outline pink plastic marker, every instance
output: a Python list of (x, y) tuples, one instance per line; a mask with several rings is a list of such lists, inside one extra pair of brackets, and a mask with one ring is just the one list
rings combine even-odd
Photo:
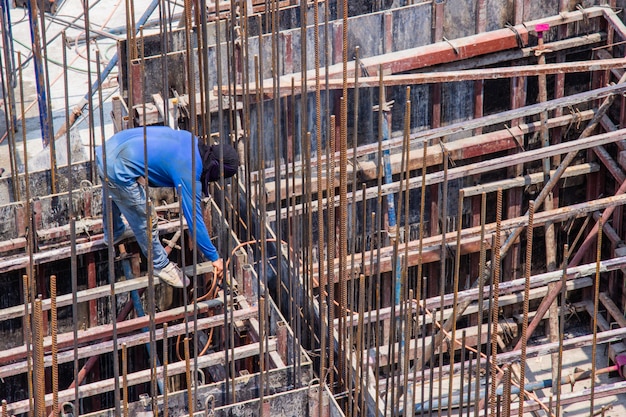
[(535, 27), (535, 31), (537, 32), (538, 36), (542, 36), (542, 34), (550, 29), (550, 25), (548, 23), (544, 23), (542, 24), (537, 24)]

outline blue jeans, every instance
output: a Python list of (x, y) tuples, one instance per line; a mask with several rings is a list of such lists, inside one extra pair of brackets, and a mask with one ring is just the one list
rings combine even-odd
[[(108, 192), (111, 199), (113, 234), (113, 241), (124, 233), (126, 227), (122, 220), (121, 215), (124, 215), (132, 230), (143, 254), (147, 257), (148, 249), (146, 202), (146, 191), (143, 186), (136, 182), (126, 188), (112, 183), (111, 181), (107, 181)], [(155, 269), (160, 269), (165, 267), (170, 262), (164, 248), (160, 243), (157, 228), (157, 219), (153, 215), (152, 230), (152, 246), (153, 264)], [(103, 180), (103, 228), (105, 239), (109, 238), (108, 229), (107, 205), (104, 196), (104, 189), (105, 185)]]

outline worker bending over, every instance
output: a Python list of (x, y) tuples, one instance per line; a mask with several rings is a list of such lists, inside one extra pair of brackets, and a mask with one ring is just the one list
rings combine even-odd
[[(219, 180), (220, 172), (219, 158), (222, 145), (205, 146), (190, 132), (161, 126), (145, 127), (146, 135), (145, 144), (143, 127), (120, 131), (105, 142), (106, 158), (102, 157), (102, 146), (96, 148), (96, 156), (99, 175), (103, 182), (103, 225), (105, 242), (109, 242), (108, 217), (104, 183), (105, 179), (104, 159), (106, 159), (106, 186), (112, 201), (111, 210), (113, 235), (112, 239), (115, 244), (127, 236), (125, 225), (121, 218), (123, 214), (130, 226), (143, 254), (147, 257), (148, 249), (146, 200), (147, 186), (160, 187), (172, 187), (180, 191), (183, 213), (192, 234), (193, 232), (193, 212), (195, 203), (196, 243), (200, 251), (212, 262), (215, 276), (220, 279), (223, 272), (223, 262), (211, 240), (204, 222), (201, 206), (202, 193), (208, 194), (208, 183)], [(152, 252), (155, 277), (172, 286), (182, 288), (189, 285), (189, 280), (175, 263), (169, 261), (167, 254), (159, 239), (156, 217), (152, 220)], [(237, 151), (229, 145), (223, 145), (223, 161), (224, 177), (229, 178), (237, 172), (239, 161)], [(192, 173), (192, 151), (195, 155), (196, 169)], [(144, 158), (144, 144), (147, 155), (147, 164)], [(192, 192), (192, 185), (195, 180), (195, 196)]]

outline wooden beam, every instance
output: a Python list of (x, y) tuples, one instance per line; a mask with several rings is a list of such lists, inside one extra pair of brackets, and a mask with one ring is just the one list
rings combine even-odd
[[(543, 111), (550, 111), (555, 109), (578, 105), (578, 104), (612, 96), (626, 92), (626, 84), (617, 84), (593, 90), (575, 94), (561, 98), (497, 113), (475, 119), (468, 120), (440, 127), (412, 133), (410, 137), (411, 143), (424, 142), (441, 139), (449, 135), (457, 135), (463, 133), (470, 135), (473, 129), (508, 123), (512, 120), (537, 114)], [(378, 150), (378, 143), (373, 143), (358, 147), (356, 151), (359, 156), (367, 154), (376, 154)], [(403, 141), (401, 135), (390, 139), (383, 144), (383, 150), (401, 148)], [(274, 178), (276, 170), (273, 166), (264, 171), (264, 178)], [(307, 161), (312, 167), (317, 168), (317, 161)], [(339, 152), (334, 152), (333, 157), (336, 162), (339, 158)], [(302, 169), (302, 163), (297, 163), (293, 169)], [(286, 172), (286, 167), (281, 164), (279, 172)], [(260, 178), (260, 174), (252, 171), (253, 178)], [(323, 164), (327, 163), (326, 157), (322, 157)], [(354, 150), (348, 154), (351, 158)]]
[[(108, 379), (79, 386), (79, 394), (80, 398), (85, 398), (105, 392), (109, 392), (115, 389), (115, 382), (113, 377)], [(245, 358), (257, 356), (259, 353), (259, 344), (254, 343), (249, 345), (234, 347), (231, 352), (230, 360), (237, 360)], [(224, 352), (216, 352), (201, 356), (196, 359), (198, 363), (198, 368), (204, 368), (217, 365), (227, 366), (229, 364), (224, 363)], [(152, 381), (151, 380), (152, 369), (148, 369), (128, 374), (127, 381), (128, 386), (133, 386)], [(170, 363), (167, 368), (168, 376), (180, 375), (186, 373), (186, 366), (185, 361), (177, 361), (179, 362)], [(8, 405), (9, 413), (18, 414), (27, 412), (29, 409), (29, 399), (9, 404)], [(59, 391), (58, 395), (59, 403), (73, 401), (75, 392), (74, 388)], [(276, 350), (277, 342), (275, 338), (270, 338), (265, 348), (267, 353)], [(52, 405), (52, 393), (45, 395), (45, 403), (47, 407)], [(156, 374), (161, 375), (164, 369), (160, 366), (156, 368)], [(119, 386), (122, 386), (122, 378), (120, 375), (119, 382)]]
[[(622, 140), (626, 134), (626, 129), (621, 129), (616, 131), (558, 144), (543, 148), (535, 149), (519, 153), (456, 167), (448, 170), (447, 175), (448, 180), (452, 180), (505, 168), (512, 165), (532, 162), (544, 158), (582, 150)], [(444, 176), (443, 171), (426, 174), (426, 185), (433, 185), (443, 182)], [(400, 182), (382, 185), (381, 196), (398, 193), (400, 189)], [(416, 189), (421, 187), (422, 175), (410, 178), (408, 182), (408, 189)], [(378, 187), (366, 188), (365, 199), (371, 199), (380, 197)], [(363, 193), (359, 191), (355, 193), (348, 193), (347, 199), (351, 202), (363, 201)], [(304, 206), (300, 204), (290, 208), (291, 215), (300, 214)], [(270, 222), (276, 220), (276, 211), (267, 213), (267, 218)], [(318, 208), (318, 201), (314, 201), (309, 209), (315, 212)], [(332, 202), (332, 206), (337, 207), (340, 199), (337, 195)], [(323, 199), (323, 207), (327, 208), (331, 205), (328, 199)], [(281, 210), (281, 218), (286, 218), (287, 208)]]
[[(570, 62), (549, 64), (514, 66), (451, 71), (390, 75), (383, 77), (383, 83), (385, 87), (457, 82), (477, 80), (489, 80), (511, 78), (522, 76), (531, 76), (576, 73), (620, 69), (626, 66), (626, 58), (612, 58), (599, 60)], [(262, 86), (258, 88), (251, 82), (245, 91), (243, 86), (236, 86), (235, 94), (240, 95), (248, 91), (253, 95), (258, 93), (263, 94), (266, 99), (272, 99), (276, 93), (273, 80), (265, 80)], [(378, 88), (380, 81), (378, 76), (369, 76), (358, 78), (358, 88)], [(296, 94), (301, 94), (305, 91), (309, 93), (316, 91), (316, 85), (310, 82), (306, 82), (306, 91), (302, 86), (302, 82), (296, 81), (294, 85)], [(344, 85), (342, 79), (332, 79), (323, 84), (325, 90), (343, 89)], [(282, 98), (292, 94), (291, 85), (282, 85), (277, 93)], [(355, 78), (353, 76), (347, 79), (347, 88), (352, 89), (356, 87)], [(222, 86), (223, 94), (227, 94), (231, 86)]]
[[(574, 218), (584, 217), (595, 211), (626, 204), (626, 194), (613, 196), (542, 212), (535, 214), (533, 226), (542, 226), (546, 221), (561, 222)], [(450, 245), (456, 242), (457, 231), (446, 233), (444, 240), (440, 234), (424, 238), (421, 259), (423, 263), (438, 262), (440, 254), (440, 247), (442, 240)], [(355, 271), (355, 275), (359, 272), (369, 275), (375, 271), (388, 272), (394, 270), (392, 261), (394, 250), (392, 245), (380, 248), (380, 256), (376, 265), (366, 262), (365, 271)], [(462, 253), (472, 253), (480, 249), (480, 226), (462, 229)], [(405, 244), (400, 244), (398, 250), (402, 252), (406, 250), (407, 256), (406, 260), (409, 266), (415, 266), (419, 260), (419, 242), (412, 241)], [(516, 218), (502, 221), (501, 225), (503, 233), (509, 230), (527, 226), (528, 216), (521, 216)], [(490, 243), (492, 234), (495, 233), (495, 223), (485, 224), (485, 240)], [(338, 280), (338, 259), (334, 258), (333, 262), (336, 273), (334, 278)], [(361, 264), (361, 254), (357, 252), (354, 256), (356, 266)], [(317, 268), (313, 269), (313, 278), (317, 280)]]
[[(543, 173), (534, 173), (515, 178), (507, 179), (484, 184), (466, 187), (462, 188), (465, 197), (475, 196), (483, 193), (488, 193), (495, 192), (499, 189), (506, 190), (517, 187), (525, 187), (536, 184), (541, 184), (544, 180)], [(585, 175), (599, 171), (600, 166), (595, 163), (586, 163), (582, 164), (576, 165), (567, 168), (561, 178), (577, 177), (575, 176)], [(551, 170), (551, 176), (554, 174), (555, 170)]]
[[(59, 350), (73, 347), (74, 343), (80, 344), (103, 340), (112, 337), (113, 333), (113, 324), (106, 324), (78, 331), (78, 338), (74, 339), (73, 333), (64, 333), (58, 336), (57, 341), (57, 346)], [(156, 313), (154, 317), (154, 322), (156, 325), (184, 318), (186, 316), (193, 316), (194, 311), (185, 306), (173, 309)], [(150, 324), (150, 316), (142, 316), (116, 323), (117, 329), (117, 334), (120, 335), (140, 330)], [(26, 346), (20, 346), (0, 351), (0, 366), (12, 361), (24, 359), (26, 356)], [(198, 302), (197, 313), (202, 313), (206, 312), (210, 309), (222, 305), (223, 301), (218, 299)], [(49, 336), (44, 339), (44, 350), (47, 352), (51, 351), (51, 337)]]
[[(106, 341), (78, 348), (78, 359), (88, 358), (93, 356), (111, 352), (115, 349), (119, 351), (119, 346), (125, 343), (129, 347), (136, 346), (150, 342), (150, 337), (149, 333), (140, 333), (118, 338), (115, 348), (112, 341)], [(0, 378), (4, 378), (15, 375), (21, 374), (27, 372), (27, 361), (21, 361), (19, 362), (6, 365), (0, 367)], [(213, 328), (223, 325), (223, 316), (210, 316), (212, 317), (200, 318), (196, 321), (198, 330)], [(257, 316), (258, 310), (256, 306), (233, 311), (233, 320), (248, 320)], [(168, 337), (175, 337), (186, 332), (186, 327), (184, 323), (171, 325), (168, 328)], [(58, 353), (58, 364), (74, 361), (73, 349)], [(155, 329), (155, 340), (161, 340), (163, 336), (163, 329)], [(50, 354), (44, 358), (44, 366), (49, 368), (52, 364), (52, 359)]]

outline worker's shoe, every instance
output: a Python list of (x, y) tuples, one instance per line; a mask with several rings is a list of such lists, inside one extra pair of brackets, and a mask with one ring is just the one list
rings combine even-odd
[(154, 274), (163, 282), (171, 286), (178, 288), (185, 288), (189, 285), (190, 281), (184, 274), (182, 270), (173, 262), (169, 262), (164, 268), (160, 269), (155, 269)]

